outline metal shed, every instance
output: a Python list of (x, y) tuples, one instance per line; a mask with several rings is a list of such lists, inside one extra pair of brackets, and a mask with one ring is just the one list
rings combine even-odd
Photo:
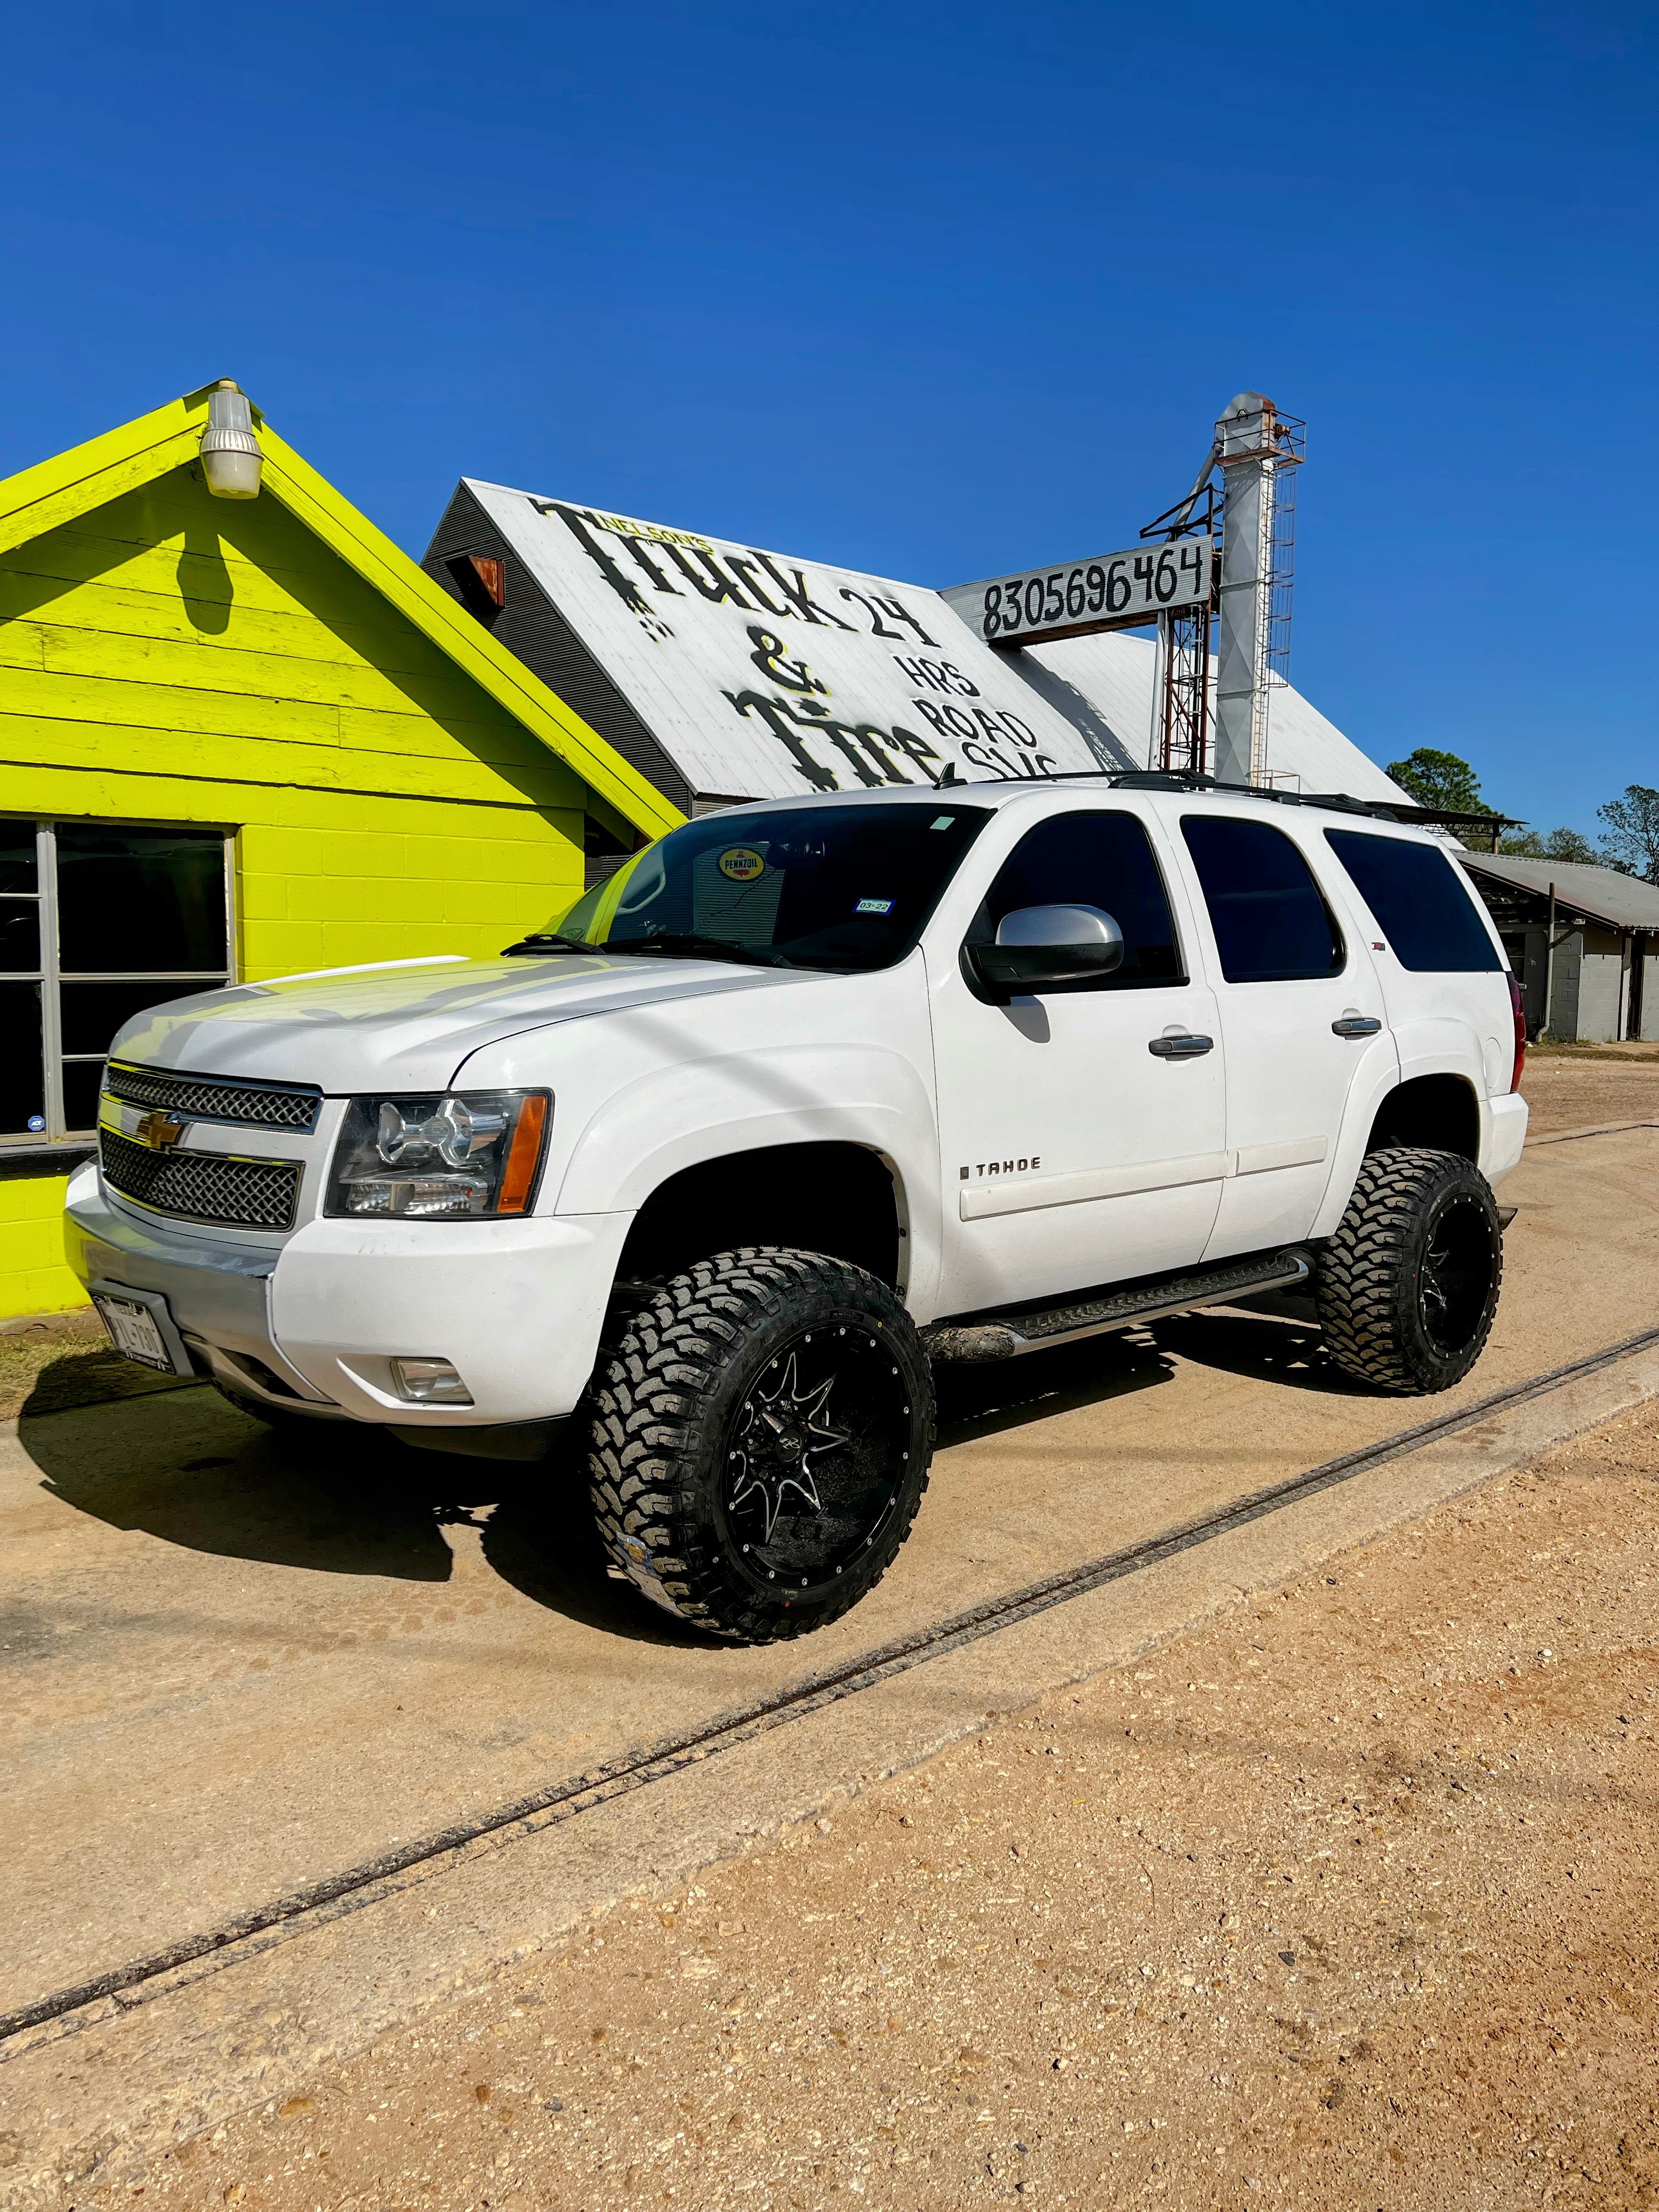
[(1659, 886), (1602, 866), (1466, 852), (1460, 855), (1494, 917), (1525, 998), (1528, 1032), (1573, 1042), (1659, 1041)]

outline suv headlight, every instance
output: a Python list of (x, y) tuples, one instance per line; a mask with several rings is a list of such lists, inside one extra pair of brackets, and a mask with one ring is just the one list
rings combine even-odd
[(552, 1097), (545, 1091), (500, 1091), (473, 1093), (360, 1097), (351, 1100), (335, 1152), (324, 1211), (331, 1216), (442, 1218), (526, 1213), (533, 1198), (551, 1115)]

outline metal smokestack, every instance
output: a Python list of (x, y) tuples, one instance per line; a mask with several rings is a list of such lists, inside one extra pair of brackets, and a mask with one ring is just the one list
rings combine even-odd
[(1217, 452), (1224, 482), (1223, 544), (1220, 576), (1214, 774), (1221, 782), (1267, 784), (1270, 686), (1285, 679), (1291, 571), (1294, 469), (1302, 458), (1303, 424), (1279, 415), (1271, 399), (1249, 391), (1234, 397), (1217, 424)]

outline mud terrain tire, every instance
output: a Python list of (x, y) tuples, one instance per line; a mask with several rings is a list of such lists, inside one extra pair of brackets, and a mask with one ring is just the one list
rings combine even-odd
[(1475, 1165), (1461, 1155), (1425, 1147), (1382, 1149), (1366, 1157), (1342, 1221), (1322, 1253), (1315, 1286), (1319, 1318), (1331, 1356), (1339, 1368), (1389, 1394), (1427, 1395), (1449, 1389), (1470, 1371), (1485, 1346), (1495, 1313), (1503, 1270), (1502, 1234), (1492, 1189)]
[(910, 1319), (890, 1287), (861, 1268), (818, 1254), (777, 1247), (744, 1247), (701, 1261), (650, 1291), (600, 1361), (590, 1399), (589, 1481), (599, 1531), (612, 1564), (653, 1602), (708, 1635), (753, 1644), (799, 1636), (839, 1617), (879, 1581), (908, 1533), (926, 1485), (933, 1443), (934, 1400), (929, 1363)]

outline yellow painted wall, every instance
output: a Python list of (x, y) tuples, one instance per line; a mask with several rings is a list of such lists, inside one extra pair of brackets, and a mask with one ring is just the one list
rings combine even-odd
[[(296, 969), (447, 951), (491, 954), (580, 891), (585, 787), (580, 779), (268, 493), (246, 504), (211, 500), (191, 464), (0, 556), (0, 812), (222, 825), (236, 830), (237, 972), (245, 981)], [(0, 1317), (81, 1303), (79, 1288), (63, 1264), (59, 1231), (64, 1177), (45, 1173), (0, 1181)]]

